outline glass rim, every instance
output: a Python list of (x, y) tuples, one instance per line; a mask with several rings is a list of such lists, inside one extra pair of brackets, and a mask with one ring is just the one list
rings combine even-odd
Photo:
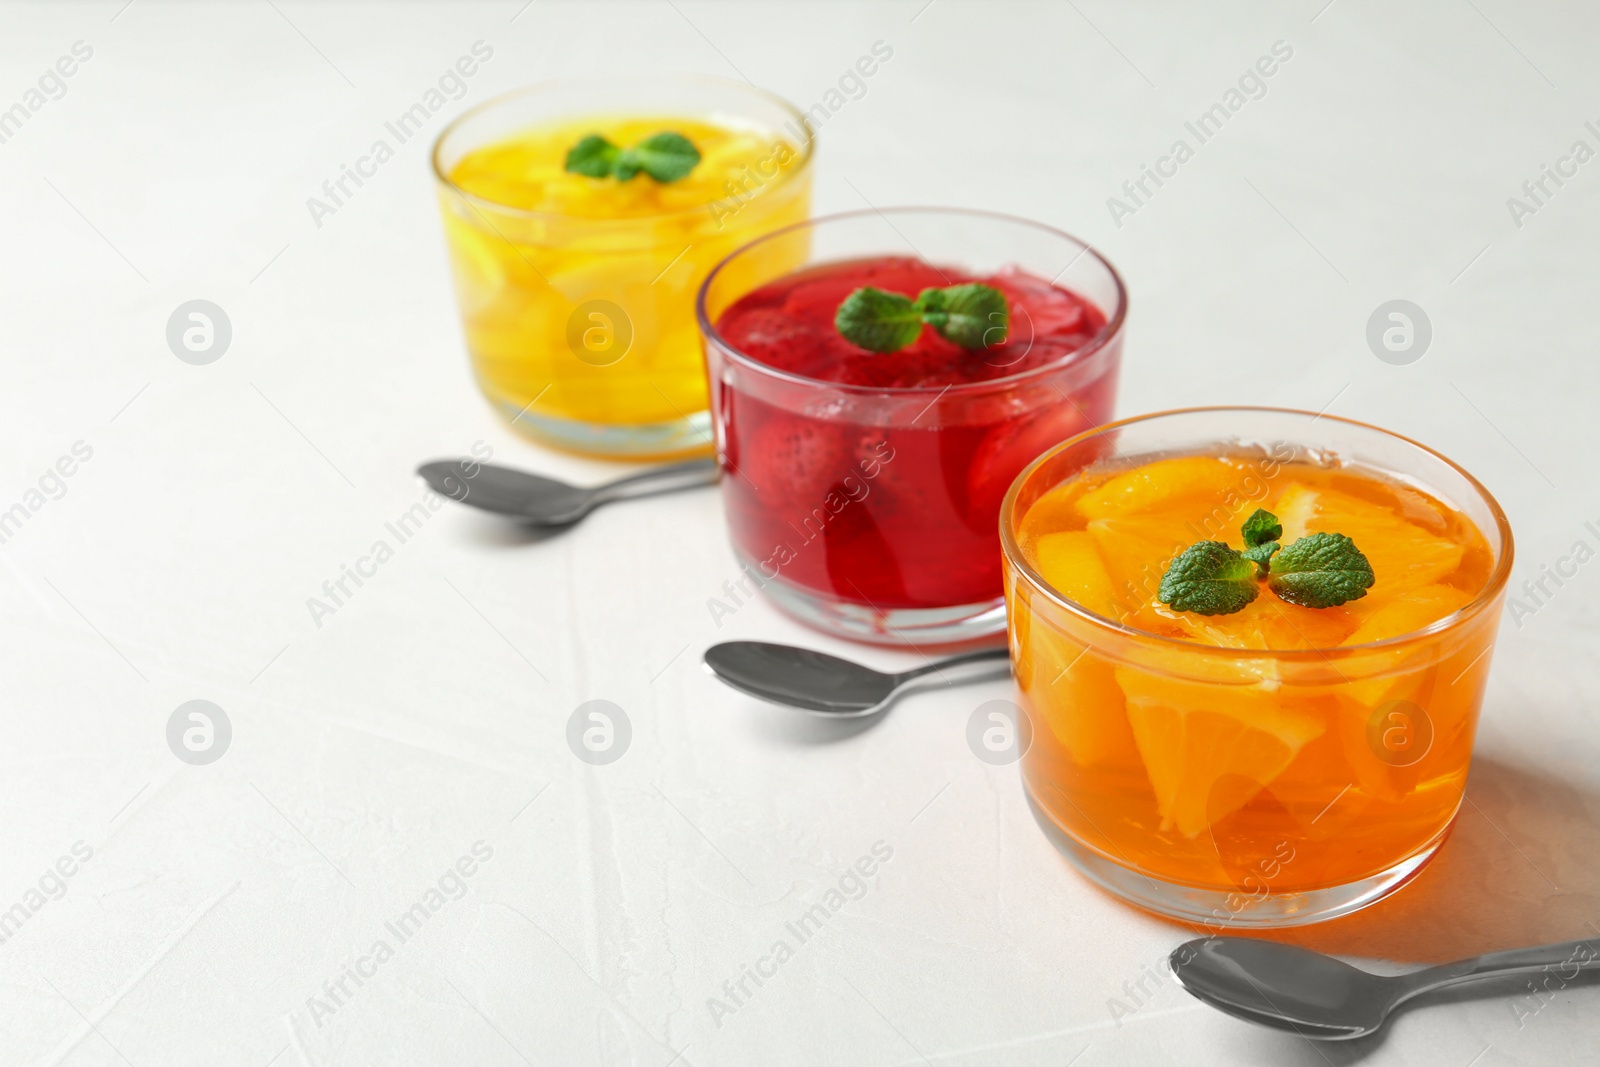
[[(713, 268), (701, 285), (695, 301), (696, 318), (704, 338), (717, 344), (730, 359), (743, 367), (781, 381), (855, 395), (913, 396), (930, 394), (964, 396), (992, 390), (1010, 388), (1088, 360), (1118, 340), (1127, 316), (1128, 292), (1120, 273), (1091, 243), (1051, 226), (1018, 216), (979, 209), (918, 205), (908, 205), (880, 209), (872, 207), (814, 217), (764, 233), (733, 250)], [(875, 216), (887, 220), (886, 215), (919, 214), (957, 215), (1022, 224), (1075, 243), (1105, 269), (1113, 282), (1117, 306), (1101, 329), (1082, 346), (1045, 365), (994, 378), (937, 386), (870, 386), (830, 381), (776, 368), (738, 349), (710, 322), (705, 303), (712, 284), (733, 260), (766, 242), (805, 228), (843, 220)]]
[(795, 105), (775, 93), (732, 79), (696, 74), (644, 74), (612, 78), (581, 76), (547, 80), (508, 90), (468, 108), (449, 122), (436, 138), (430, 151), (430, 164), (436, 183), (476, 208), (488, 208), (526, 220), (557, 220), (565, 224), (619, 230), (644, 227), (677, 220), (705, 211), (715, 200), (689, 208), (628, 218), (597, 218), (521, 208), (484, 197), (464, 189), (448, 176), (440, 162), (446, 139), (466, 122), (514, 99), (567, 87), (602, 84), (608, 86), (672, 81), (720, 86), (771, 102), (790, 115), (808, 135), (803, 143), (795, 146), (800, 156), (797, 167), (781, 169), (775, 180), (768, 181), (749, 198), (754, 201), (771, 189), (785, 186), (807, 171), (815, 154), (816, 132), (804, 114)]
[[(1169, 409), (1116, 420), (1077, 434), (1044, 452), (1020, 472), (1002, 500), (999, 519), (1002, 552), (1006, 561), (1040, 593), (1081, 620), (1125, 638), (1188, 650), (1197, 654), (1224, 659), (1265, 659), (1299, 662), (1328, 660), (1333, 652), (1341, 657), (1378, 650), (1386, 650), (1454, 629), (1478, 615), (1496, 599), (1508, 584), (1514, 553), (1514, 541), (1509, 521), (1496, 498), (1476, 477), (1441, 452), (1406, 436), (1356, 419), (1276, 406), (1219, 405)], [(1200, 414), (1229, 414), (1249, 412), (1321, 418), (1371, 431), (1403, 443), (1442, 462), (1467, 481), (1489, 509), (1502, 542), (1502, 550), (1482, 590), (1461, 607), (1419, 629), (1372, 642), (1301, 649), (1246, 649), (1217, 646), (1140, 630), (1098, 614), (1056, 589), (1024, 558), (1010, 520), (1022, 487), (1046, 461), (1080, 443), (1122, 427), (1163, 418)]]

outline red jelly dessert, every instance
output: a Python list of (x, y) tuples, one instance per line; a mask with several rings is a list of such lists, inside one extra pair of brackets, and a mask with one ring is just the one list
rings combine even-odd
[[(984, 276), (903, 256), (820, 264), (779, 279), (738, 298), (721, 313), (708, 343), (726, 506), (735, 547), (761, 584), (797, 587), (807, 598), (858, 606), (874, 618), (998, 602), (1002, 593), (998, 522), (1000, 500), (1020, 470), (1051, 445), (1110, 419), (1120, 344), (1111, 342), (1105, 313), (1088, 300), (1031, 273), (1009, 268)], [(842, 302), (863, 286), (905, 295), (977, 282), (1003, 293), (1009, 320), (1004, 341), (987, 348), (963, 348), (926, 325), (909, 345), (891, 353), (872, 352), (845, 339), (834, 322)]]

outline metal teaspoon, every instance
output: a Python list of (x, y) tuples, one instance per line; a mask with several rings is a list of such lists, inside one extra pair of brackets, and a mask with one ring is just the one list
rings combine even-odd
[(1600, 938), (1491, 953), (1392, 977), (1376, 975), (1315, 951), (1279, 943), (1239, 937), (1217, 937), (1186, 942), (1169, 957), (1176, 980), (1191, 994), (1230, 1015), (1323, 1041), (1349, 1039), (1376, 1033), (1396, 1006), (1422, 993), (1484, 978), (1549, 970), (1570, 981), (1580, 969), (1600, 967)]
[(717, 461), (707, 458), (659, 466), (597, 486), (583, 487), (524, 471), (467, 460), (439, 460), (422, 464), (416, 472), (437, 492), (456, 501), (540, 527), (565, 527), (576, 523), (597, 507), (613, 501), (676, 491), (713, 483), (717, 475)]
[(949, 657), (900, 673), (881, 672), (849, 660), (805, 648), (756, 641), (734, 641), (711, 646), (704, 654), (704, 663), (724, 684), (758, 698), (830, 718), (856, 718), (882, 710), (898, 692), (919, 679), (935, 679), (955, 684), (1001, 676), (1009, 671), (1008, 650), (1005, 646), (987, 648)]

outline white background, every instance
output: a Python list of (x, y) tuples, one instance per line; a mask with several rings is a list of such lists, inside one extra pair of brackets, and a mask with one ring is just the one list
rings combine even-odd
[[(706, 604), (736, 572), (714, 489), (603, 510), (570, 535), (539, 542), (449, 505), (319, 628), (305, 604), (421, 496), (414, 465), (487, 442), (498, 461), (590, 480), (614, 470), (526, 445), (499, 423), (471, 385), (449, 286), (425, 150), (450, 116), (498, 91), (550, 77), (622, 70), (691, 70), (750, 80), (810, 107), (880, 39), (894, 55), (821, 130), (817, 211), (924, 202), (990, 208), (1038, 219), (1091, 239), (1124, 273), (1133, 292), (1120, 413), (1200, 403), (1275, 403), (1363, 418), (1426, 441), (1478, 473), (1507, 507), (1519, 538), (1515, 589), (1596, 527), (1598, 160), (1516, 226), (1506, 200), (1600, 124), (1593, 7), (1483, 0), (1182, 4), (551, 2), (451, 5), (111, 3), (0, 10), (0, 108), (11, 106), (78, 40), (94, 54), (0, 151), (0, 511), (81, 440), (94, 454), (0, 551), (0, 911), (81, 840), (94, 856), (0, 947), (0, 1064), (98, 1064), (760, 1064), (1591, 1064), (1600, 1036), (1595, 985), (1537, 1000), (1457, 996), (1406, 1012), (1381, 1039), (1321, 1048), (1222, 1017), (1149, 975), (1188, 931), (1118, 905), (1074, 875), (1030, 820), (1014, 768), (987, 767), (966, 748), (966, 718), (1008, 682), (916, 697), (871, 728), (837, 733), (721, 689), (697, 664), (706, 644), (740, 636), (842, 649), (754, 602), (715, 626)], [(1397, 966), (1595, 934), (1600, 917), (1600, 563), (1591, 563), (1534, 614), (1502, 627), (1467, 805), (1442, 855), (1411, 888), (1369, 912), (1288, 939)], [(479, 39), (495, 50), (467, 89), (319, 229), (305, 205)], [(1119, 227), (1105, 204), (1280, 39), (1294, 56), (1194, 159)], [(737, 1013), (714, 1023), (706, 1005), (879, 839), (895, 857)], [(494, 857), (331, 1016), (307, 1006), (480, 839)], [(632, 718), (632, 748), (612, 766), (586, 767), (566, 747), (565, 720), (588, 699), (614, 700)], [(232, 747), (210, 767), (180, 763), (164, 740), (168, 716), (189, 699), (214, 700), (232, 718)], [(218, 363), (190, 367), (167, 350), (167, 316), (196, 297), (225, 308), (235, 336)], [(1367, 316), (1395, 297), (1425, 308), (1435, 339), (1419, 363), (1391, 367), (1367, 348)], [(849, 649), (885, 667), (913, 658)]]

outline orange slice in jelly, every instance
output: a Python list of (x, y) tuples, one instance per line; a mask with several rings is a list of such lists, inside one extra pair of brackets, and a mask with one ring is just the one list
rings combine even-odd
[(1122, 517), (1157, 510), (1205, 515), (1220, 504), (1231, 511), (1244, 505), (1243, 484), (1250, 476), (1237, 465), (1219, 457), (1191, 456), (1154, 461), (1121, 473), (1081, 496), (1077, 502), (1078, 512), (1090, 519)]
[[(1438, 681), (1436, 670), (1406, 672), (1383, 683), (1358, 683), (1350, 692), (1338, 693), (1336, 724), (1346, 763), (1364, 793), (1386, 802), (1399, 802), (1417, 790), (1425, 773), (1433, 774), (1440, 761), (1425, 758), (1441, 744), (1427, 711)], [(1372, 697), (1359, 695), (1360, 687), (1382, 685), (1385, 691)], [(1410, 748), (1427, 743), (1427, 748)]]
[(1077, 486), (1070, 482), (1056, 487), (1041, 495), (1027, 510), (1020, 528), (1020, 537), (1025, 547), (1036, 537), (1042, 534), (1056, 531), (1081, 529), (1084, 523), (1083, 518), (1076, 508)]
[(1451, 586), (1432, 584), (1396, 596), (1369, 613), (1344, 642), (1351, 645), (1370, 643), (1404, 635), (1426, 627), (1463, 607), (1473, 598), (1472, 594)]
[[(1414, 726), (1409, 720), (1419, 712), (1426, 716), (1439, 676), (1440, 667), (1424, 668), (1414, 662), (1439, 653), (1433, 642), (1424, 642), (1425, 647), (1366, 654), (1358, 662), (1364, 676), (1338, 691), (1338, 729), (1347, 761), (1361, 786), (1370, 794), (1388, 802), (1400, 801), (1416, 789), (1427, 764), (1386, 758), (1372, 746), (1387, 743), (1392, 730), (1409, 731)], [(1370, 613), (1345, 642), (1352, 645), (1379, 641), (1412, 633), (1456, 611), (1472, 599), (1471, 593), (1435, 583), (1399, 596)], [(1372, 719), (1381, 720), (1374, 731)]]
[(1119, 602), (1114, 589), (1113, 582), (1094, 538), (1088, 532), (1071, 531), (1046, 534), (1038, 539), (1034, 547), (1035, 564), (1042, 576), (1057, 590), (1095, 613), (1113, 618), (1120, 614)]
[(1147, 517), (1143, 518), (1107, 518), (1090, 520), (1087, 533), (1093, 538), (1110, 575), (1113, 589), (1117, 592), (1124, 608), (1134, 610), (1155, 599), (1162, 577), (1173, 558), (1199, 539), (1188, 522), (1168, 518)]
[(1030, 694), (1032, 706), (1041, 711), (1051, 732), (1081, 767), (1101, 764), (1128, 765), (1137, 757), (1122, 694), (1109, 664), (1064, 642), (1051, 642), (1040, 657), (1035, 691)]
[[(1072, 640), (1055, 634), (1025, 644), (1039, 659), (1017, 675), (1027, 688), (1033, 707), (1043, 714), (1054, 735), (1080, 765), (1131, 760), (1134, 745), (1123, 708), (1123, 694), (1113, 678), (1111, 666)], [(1112, 581), (1093, 538), (1088, 533), (1077, 531), (1049, 534), (1039, 538), (1035, 548), (1035, 566), (1055, 589), (1093, 612), (1115, 619), (1122, 613), (1112, 586)]]
[(1220, 647), (1257, 650), (1300, 650), (1328, 648), (1340, 645), (1357, 628), (1357, 621), (1342, 608), (1310, 609), (1285, 602), (1264, 589), (1257, 599), (1240, 611), (1227, 615), (1207, 616), (1175, 611), (1158, 602), (1152, 602), (1133, 614), (1130, 621), (1139, 628), (1161, 633), (1175, 629), (1195, 641)]
[(1365, 598), (1350, 603), (1358, 615), (1377, 610), (1394, 597), (1441, 580), (1460, 566), (1465, 546), (1430, 533), (1426, 528), (1405, 520), (1386, 507), (1334, 490), (1313, 488), (1300, 482), (1288, 485), (1278, 499), (1276, 512), (1283, 526), (1282, 544), (1287, 545), (1310, 532), (1342, 533), (1351, 538), (1372, 564), (1376, 580)]
[(1326, 718), (1280, 698), (1277, 686), (1265, 682), (1251, 686), (1229, 686), (1179, 680), (1119, 667), (1114, 674), (1126, 697), (1127, 716), (1155, 796), (1162, 829), (1193, 838), (1242, 807), (1283, 772), (1307, 744), (1324, 734)]
[[(1411, 633), (1456, 611), (1472, 599), (1472, 595), (1453, 587), (1434, 584), (1399, 596), (1370, 613), (1344, 643), (1351, 645), (1369, 643)], [(1349, 683), (1342, 695), (1356, 712), (1370, 713), (1389, 701), (1416, 698), (1410, 691), (1417, 685), (1416, 669), (1405, 666), (1410, 661), (1437, 654), (1437, 647), (1431, 647), (1401, 649), (1363, 655), (1358, 668), (1364, 677)]]

